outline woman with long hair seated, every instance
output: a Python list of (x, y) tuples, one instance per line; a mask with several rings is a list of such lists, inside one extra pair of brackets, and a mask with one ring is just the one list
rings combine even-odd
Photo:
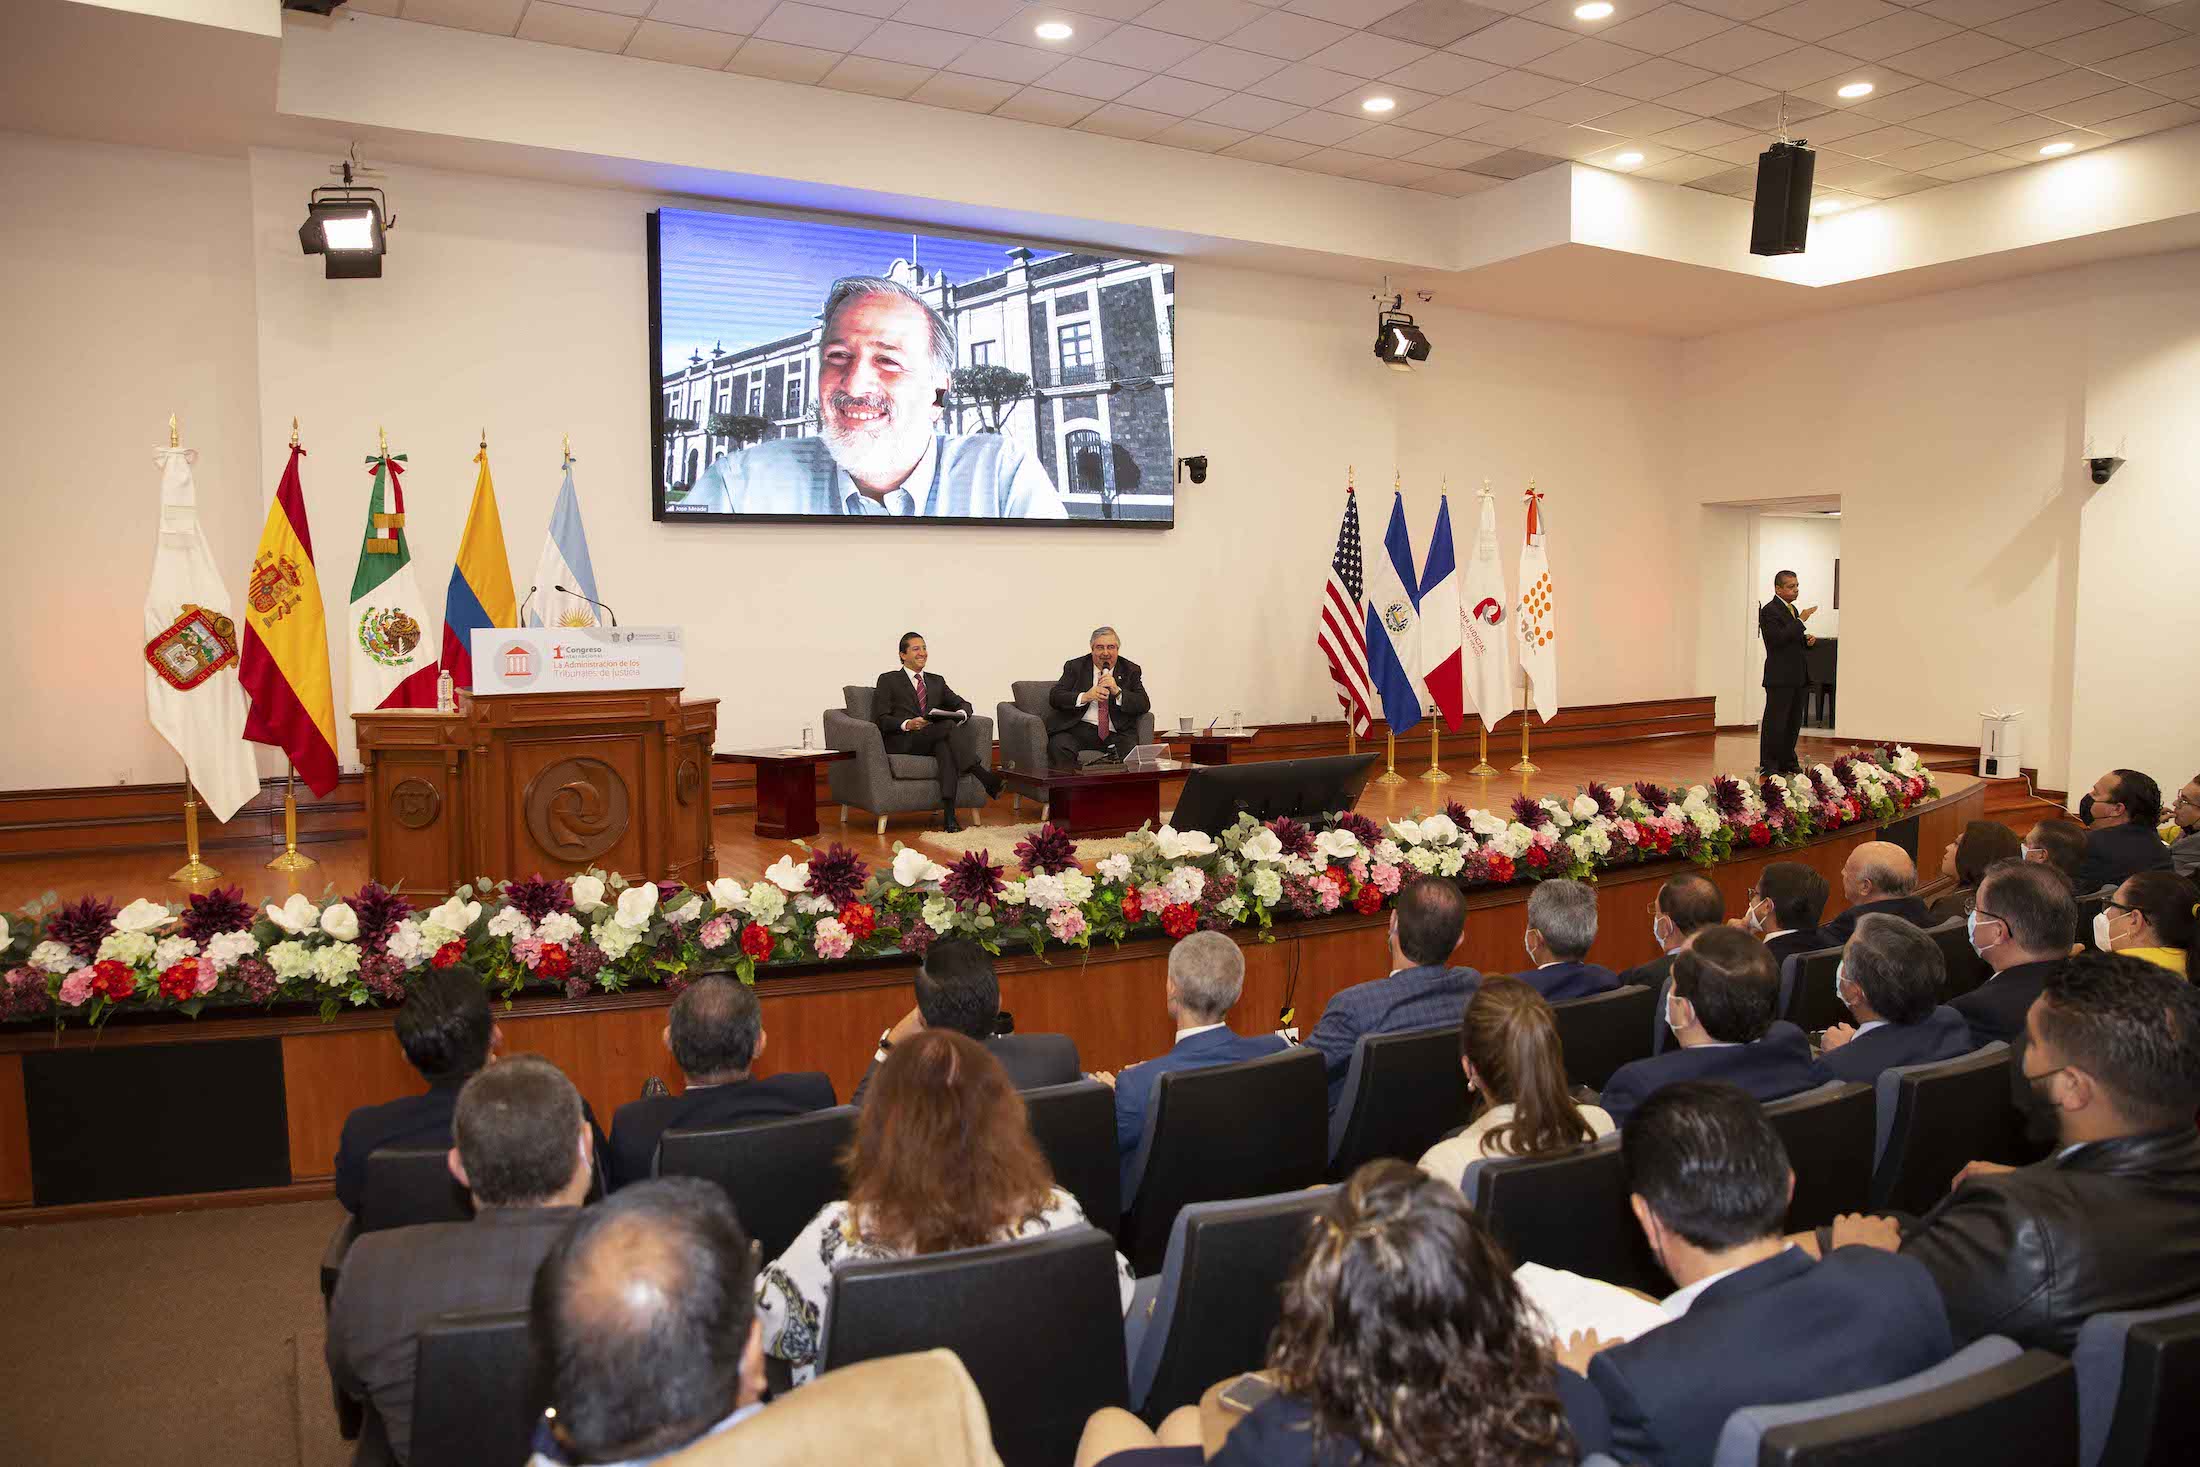
[(1957, 881), (1956, 887), (1930, 905), (1929, 915), (1934, 922), (1965, 918), (1985, 871), (1998, 860), (2022, 857), (2026, 845), (2010, 827), (1994, 821), (1976, 820), (1969, 822), (1959, 837), (1945, 847), (1940, 873)]
[[(782, 1255), (757, 1277), (757, 1308), (766, 1352), (790, 1363), (795, 1385), (816, 1375), (832, 1272), (841, 1262), (907, 1258), (1031, 1237), (1088, 1223), (1076, 1199), (1058, 1186), (1030, 1130), (1024, 1104), (999, 1062), (977, 1042), (951, 1030), (923, 1030), (895, 1045), (873, 1079), (854, 1139), (843, 1159), (849, 1195), (822, 1208)], [(1134, 1285), (1129, 1266), (1117, 1255), (1122, 1306), (1128, 1310)]]
[(1486, 1157), (1532, 1155), (1569, 1149), (1610, 1133), (1615, 1123), (1601, 1107), (1577, 1104), (1568, 1091), (1564, 1058), (1553, 1007), (1534, 987), (1516, 977), (1486, 977), (1466, 1007), (1460, 1030), (1461, 1061), (1469, 1090), (1481, 1098), (1480, 1114), (1459, 1134), (1434, 1144), (1419, 1161), (1422, 1170), (1457, 1189), (1469, 1164)]
[(2190, 953), (2196, 932), (2196, 909), (2200, 909), (2200, 892), (2191, 881), (2165, 870), (2136, 873), (2119, 885), (2094, 917), (2093, 940), (2098, 949), (2144, 960), (2190, 978)]
[[(1608, 1445), (1609, 1421), (1600, 1397), (1580, 1377), (1559, 1368), (1516, 1283), (1510, 1258), (1456, 1192), (1402, 1161), (1381, 1159), (1360, 1168), (1313, 1223), (1293, 1273), (1283, 1286), (1280, 1318), (1270, 1342), (1266, 1371), (1277, 1392), (1236, 1422), (1214, 1462), (1219, 1467), (1428, 1467), (1469, 1463), (1476, 1467), (1552, 1467)], [(1120, 1465), (1199, 1461), (1197, 1407), (1183, 1407), (1164, 1423), (1159, 1451), (1139, 1452), (1158, 1439), (1128, 1412), (1107, 1408), (1090, 1419), (1076, 1461), (1085, 1467), (1130, 1450)]]

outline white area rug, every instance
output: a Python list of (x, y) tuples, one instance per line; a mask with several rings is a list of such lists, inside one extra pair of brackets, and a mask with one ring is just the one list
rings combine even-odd
[[(1001, 826), (967, 827), (959, 832), (949, 833), (933, 830), (918, 834), (918, 843), (945, 853), (951, 859), (973, 851), (983, 851), (995, 862), (1013, 870), (1015, 864), (1015, 847), (1041, 828), (1035, 822)], [(1082, 865), (1089, 867), (1110, 855), (1131, 852), (1134, 843), (1127, 837), (1077, 839), (1074, 843), (1075, 853)]]

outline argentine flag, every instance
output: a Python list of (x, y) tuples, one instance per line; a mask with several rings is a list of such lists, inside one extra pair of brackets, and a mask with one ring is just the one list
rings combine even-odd
[(599, 597), (577, 498), (571, 466), (568, 461), (534, 577), (534, 592), (525, 624), (535, 626), (593, 627), (600, 625), (600, 612), (581, 596), (558, 591), (560, 584), (593, 599)]
[(1415, 671), (1419, 649), (1418, 581), (1401, 495), (1396, 493), (1381, 553), (1369, 560), (1366, 587), (1366, 648), (1370, 678), (1391, 733), (1404, 733), (1421, 720), (1427, 693)]

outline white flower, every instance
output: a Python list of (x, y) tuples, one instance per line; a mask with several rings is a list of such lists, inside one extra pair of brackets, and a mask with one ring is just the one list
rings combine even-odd
[(995, 901), (997, 905), (1003, 906), (1024, 904), (1028, 901), (1027, 890), (1027, 883), (1022, 881), (1004, 881)]
[(1092, 878), (1079, 870), (1069, 870), (1058, 875), (1064, 900), (1069, 903), (1081, 905), (1091, 899), (1095, 890), (1095, 884)]
[(5, 916), (0, 916), (0, 949), (5, 949), (10, 939), (10, 929), (9, 924)]
[(900, 886), (912, 888), (943, 879), (947, 873), (946, 868), (933, 861), (920, 850), (912, 847), (901, 847), (896, 850), (892, 865), (893, 878)]
[(1554, 799), (1545, 798), (1538, 801), (1539, 806), (1550, 814), (1555, 825), (1562, 830), (1569, 827), (1575, 822), (1567, 806)]
[(714, 907), (721, 912), (736, 912), (742, 909), (747, 894), (741, 883), (730, 878), (718, 878), (709, 883), (707, 889)]
[(1402, 859), (1402, 849), (1396, 840), (1385, 838), (1377, 843), (1372, 854), (1377, 863), (1395, 864)]
[[(174, 918), (165, 905), (140, 898), (133, 901), (113, 919), (114, 930), (124, 932), (149, 932), (166, 925)], [(302, 895), (292, 898), (297, 901), (307, 901)]]
[(1233, 895), (1217, 903), (1214, 909), (1217, 915), (1228, 921), (1234, 922), (1242, 919), (1245, 912), (1244, 900), (1239, 895)]
[(1504, 818), (1486, 810), (1478, 808), (1469, 812), (1469, 824), (1475, 833), (1485, 839), (1502, 835), (1509, 824)]
[(1021, 901), (1049, 911), (1067, 901), (1065, 885), (1061, 877), (1051, 873), (1038, 873), (1021, 883), (1010, 883), (1011, 888), (1020, 887), (1020, 896), (1011, 896), (1004, 890), (1002, 901), (1007, 902)]
[(659, 895), (656, 883), (644, 881), (619, 893), (614, 924), (638, 932), (648, 926), (657, 908)]
[(76, 971), (86, 965), (66, 944), (51, 940), (39, 942), (30, 955), (30, 964), (47, 973), (65, 976)]
[(1356, 835), (1346, 829), (1332, 829), (1320, 833), (1314, 841), (1317, 854), (1332, 861), (1348, 861), (1362, 854), (1364, 849)]
[(1456, 843), (1461, 835), (1460, 827), (1446, 814), (1440, 811), (1421, 819), (1420, 826), (1422, 839), (1433, 844), (1446, 845)]
[(431, 955), (432, 950), (425, 937), (421, 923), (416, 919), (409, 916), (400, 920), (392, 930), (385, 944), (386, 954), (408, 969), (417, 967)]
[(98, 960), (117, 960), (132, 965), (144, 962), (152, 955), (156, 941), (146, 932), (118, 932), (109, 933), (101, 942), (96, 955)]
[(185, 936), (176, 935), (160, 939), (154, 950), (152, 965), (156, 970), (164, 971), (187, 958), (198, 956), (200, 946), (195, 940)]
[(1200, 831), (1180, 832), (1165, 824), (1154, 836), (1156, 852), (1164, 859), (1172, 861), (1214, 854), (1217, 848), (1213, 838)]
[(1104, 881), (1120, 884), (1126, 883), (1130, 880), (1132, 869), (1132, 860), (1129, 854), (1120, 852), (1107, 856), (1097, 863), (1097, 874)]
[(816, 894), (807, 892), (795, 897), (794, 906), (798, 914), (809, 915), (817, 915), (835, 912), (836, 908), (829, 898)]
[(593, 875), (584, 874), (572, 877), (570, 881), (570, 893), (574, 909), (583, 914), (592, 913), (604, 905), (605, 883), (603, 879)]
[(344, 987), (358, 971), (360, 964), (360, 952), (356, 945), (348, 942), (340, 942), (320, 948), (312, 957), (312, 967), (316, 979), (325, 986)]
[(1247, 860), (1257, 862), (1273, 862), (1282, 855), (1282, 843), (1272, 830), (1263, 827), (1243, 842), (1239, 853)]
[(264, 910), (267, 918), (281, 930), (294, 936), (313, 931), (318, 924), (319, 915), (314, 903), (302, 893), (292, 893), (281, 907), (270, 905)]
[(1721, 823), (1716, 811), (1706, 808), (1697, 808), (1688, 812), (1690, 820), (1701, 834), (1708, 836), (1716, 833)]
[(205, 955), (212, 963), (217, 974), (226, 973), (239, 959), (258, 951), (258, 942), (249, 931), (218, 933), (206, 943)]
[(329, 936), (341, 942), (351, 942), (356, 940), (359, 934), (359, 923), (355, 910), (343, 901), (336, 901), (322, 911), (319, 921), (320, 929)]
[(756, 922), (769, 926), (783, 915), (787, 901), (786, 895), (777, 887), (760, 882), (751, 887), (748, 893), (747, 906), (749, 914)]
[(532, 935), (532, 925), (519, 908), (508, 906), (497, 911), (488, 921), (486, 930), (490, 936), (517, 939)]
[(267, 960), (277, 975), (285, 980), (306, 976), (314, 971), (315, 963), (313, 952), (301, 941), (292, 940), (279, 943), (267, 951)]
[(1163, 888), (1170, 904), (1189, 904), (1197, 901), (1204, 888), (1205, 876), (1197, 867), (1177, 866), (1168, 875)]
[(1448, 877), (1458, 875), (1465, 865), (1465, 855), (1457, 849), (1446, 849), (1439, 852), (1437, 870), (1440, 875)]
[(1514, 823), (1507, 826), (1492, 842), (1493, 847), (1514, 860), (1519, 859), (1534, 842), (1533, 832), (1523, 825)]
[(766, 870), (765, 877), (787, 894), (801, 893), (807, 889), (809, 869), (807, 862), (797, 865), (789, 855), (783, 855), (778, 861)]
[(1264, 906), (1272, 906), (1280, 901), (1282, 893), (1282, 879), (1278, 872), (1266, 865), (1252, 871), (1248, 878), (1249, 886), (1254, 898)]
[(922, 920), (937, 933), (945, 933), (952, 925), (955, 913), (953, 903), (941, 895), (935, 895), (926, 899), (921, 912)]
[(454, 896), (427, 914), (422, 925), (422, 932), (432, 948), (463, 939), (480, 916), (481, 904)]
[(551, 912), (536, 926), (535, 935), (544, 942), (567, 944), (577, 938), (583, 930), (582, 924), (569, 914), (560, 912)]
[(1277, 864), (1283, 874), (1298, 877), (1307, 877), (1313, 874), (1314, 866), (1307, 858), (1294, 855), (1287, 855)]
[(1586, 793), (1580, 793), (1573, 799), (1570, 809), (1575, 817), (1582, 820), (1589, 820), (1599, 815), (1599, 807), (1596, 801)]
[(615, 920), (600, 925), (595, 932), (595, 941), (608, 960), (615, 962), (623, 957), (641, 938), (640, 928), (630, 928)]
[(1410, 846), (1422, 844), (1425, 838), (1419, 821), (1409, 819), (1392, 821), (1390, 827), (1391, 835), (1395, 841)]
[(1417, 845), (1405, 852), (1405, 864), (1421, 874), (1434, 874), (1439, 863), (1436, 851), (1428, 846)]
[(701, 915), (704, 901), (700, 895), (691, 895), (686, 901), (667, 911), (666, 916), (669, 921), (680, 923), (691, 922)]

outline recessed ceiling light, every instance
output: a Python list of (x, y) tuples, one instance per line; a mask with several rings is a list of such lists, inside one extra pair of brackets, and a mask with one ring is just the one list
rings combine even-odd
[(1363, 100), (1361, 104), (1363, 110), (1372, 113), (1386, 113), (1394, 109), (1397, 105), (1394, 98), (1387, 96), (1373, 96)]
[(1035, 34), (1040, 39), (1050, 41), (1059, 41), (1068, 39), (1074, 34), (1072, 25), (1059, 21), (1048, 21), (1036, 25)]
[(1816, 199), (1812, 204), (1810, 211), (1813, 215), (1824, 215), (1842, 210), (1846, 206), (1842, 200), (1828, 197)]
[(2061, 141), (2048, 144), (2040, 148), (2040, 155), (2049, 157), (2058, 156), (2074, 150), (2076, 144), (2068, 141)]
[(1836, 91), (1839, 97), (1845, 99), (1854, 99), (1863, 97), (1873, 92), (1875, 88), (1873, 83), (1866, 81), (1859, 81), (1843, 85)]
[(1580, 4), (1575, 8), (1573, 13), (1577, 19), (1588, 21), (1602, 20), (1614, 14), (1614, 6), (1606, 0), (1591, 0), (1591, 3)]
[(1637, 151), (1627, 151), (1617, 154), (1613, 160), (1616, 166), (1624, 168), (1632, 168), (1644, 162), (1644, 155)]

